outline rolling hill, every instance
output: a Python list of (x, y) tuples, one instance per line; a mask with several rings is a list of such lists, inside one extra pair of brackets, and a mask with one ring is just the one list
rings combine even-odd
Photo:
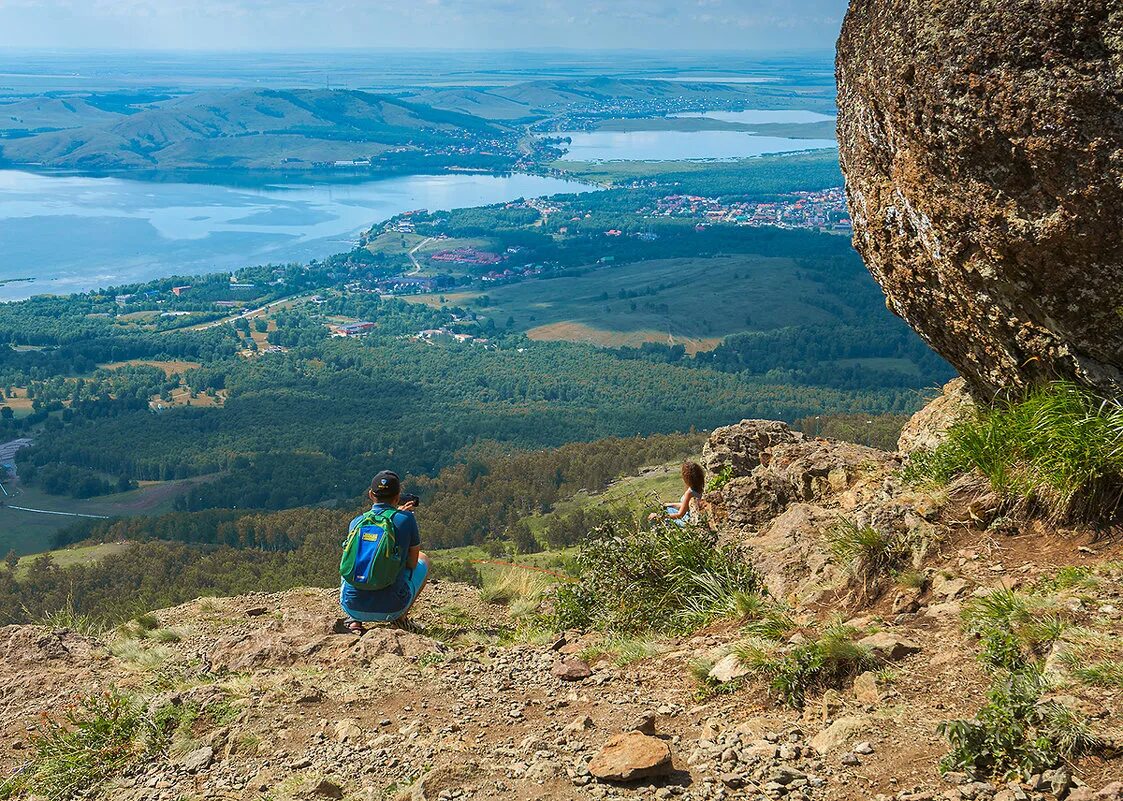
[(88, 104), (75, 109), (68, 122), (81, 118), (83, 125), (5, 141), (0, 157), (8, 164), (98, 170), (187, 168), (300, 169), (321, 162), (370, 158), (397, 148), (423, 148), (428, 152), (462, 148), (501, 150), (509, 131), (478, 117), (360, 91), (301, 90), (291, 91), (252, 90), (248, 91), (194, 94), (165, 101), (132, 114), (108, 114)]

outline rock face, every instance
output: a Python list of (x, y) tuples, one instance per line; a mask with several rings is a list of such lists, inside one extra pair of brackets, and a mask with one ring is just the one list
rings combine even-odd
[(890, 308), (906, 320), (966, 378), (974, 395), (987, 398), (1043, 379), (1068, 378), (1112, 394), (1123, 390), (1123, 37), (1123, 5), (1103, 0), (938, 0), (852, 0), (839, 43), (837, 64), (840, 152), (855, 229), (855, 245), (887, 295)]
[(918, 450), (933, 450), (945, 440), (949, 427), (972, 414), (975, 405), (962, 378), (956, 378), (944, 386), (942, 393), (913, 415), (903, 428), (898, 440), (898, 452), (903, 455), (908, 455)]

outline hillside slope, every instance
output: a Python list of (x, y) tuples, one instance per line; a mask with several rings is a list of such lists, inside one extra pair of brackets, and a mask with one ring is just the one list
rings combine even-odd
[[(12, 626), (0, 630), (0, 769), (14, 778), (0, 794), (77, 796), (79, 784), (60, 790), (60, 775), (94, 788), (91, 795), (126, 800), (347, 798), (454, 799), (759, 798), (930, 801), (934, 799), (1120, 799), (1123, 701), (1116, 684), (1083, 680), (1078, 657), (1091, 642), (1100, 654), (1116, 653), (1123, 626), (1123, 545), (1031, 524), (1003, 525), (978, 488), (931, 495), (904, 488), (895, 476), (900, 456), (859, 446), (804, 438), (779, 423), (747, 422), (714, 433), (706, 449), (707, 462), (726, 465), (732, 478), (709, 498), (723, 537), (745, 543), (781, 614), (752, 604), (693, 633), (622, 638), (599, 630), (550, 632), (517, 597), (506, 608), (471, 587), (444, 581), (431, 584), (415, 612), (412, 630), (373, 627), (362, 639), (341, 632), (334, 589), (199, 600), (150, 615), (108, 634), (84, 635), (71, 626)], [(1096, 744), (1065, 764), (1011, 781), (936, 768), (949, 749), (938, 727), (951, 719), (971, 720), (985, 704), (993, 674), (977, 656), (989, 647), (961, 624), (960, 613), (1008, 596), (1065, 624), (1042, 656), (1051, 687), (1036, 703), (1086, 718)], [(831, 686), (810, 686), (803, 704), (790, 707), (744, 655), (769, 629), (784, 628), (782, 653), (796, 653), (844, 616), (867, 665)], [(890, 531), (893, 519), (924, 533), (926, 545), (912, 570), (919, 580), (855, 575), (830, 543), (831, 522), (871, 515)], [(119, 762), (84, 761), (77, 777), (58, 760), (74, 740), (43, 726), (85, 698), (88, 706), (73, 721), (111, 720)]]
[(73, 169), (150, 169), (215, 167), (234, 168), (299, 168), (313, 163), (368, 158), (394, 148), (424, 144), (431, 150), (501, 140), (508, 132), (478, 117), (358, 91), (300, 90), (286, 91), (256, 90), (194, 94), (159, 103), (131, 115), (100, 115), (76, 128), (6, 141), (1, 156), (10, 163)]

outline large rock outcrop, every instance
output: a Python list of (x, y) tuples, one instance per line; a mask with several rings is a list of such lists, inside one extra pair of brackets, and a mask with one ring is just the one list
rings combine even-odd
[(838, 46), (839, 141), (858, 251), (887, 294), (889, 305), (960, 371), (976, 395), (987, 397), (1042, 380), (1063, 377), (1118, 395), (1123, 384), (1123, 4), (1109, 0), (852, 0)]

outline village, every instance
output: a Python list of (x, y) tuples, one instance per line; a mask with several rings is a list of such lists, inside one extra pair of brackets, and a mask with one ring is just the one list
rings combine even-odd
[(846, 204), (845, 192), (841, 186), (819, 191), (804, 191), (791, 193), (780, 200), (766, 202), (740, 201), (724, 202), (718, 199), (691, 195), (670, 195), (659, 200), (651, 214), (656, 217), (684, 217), (705, 220), (712, 223), (722, 223), (756, 227), (770, 226), (791, 229), (808, 229), (847, 235), (852, 235), (852, 227)]

